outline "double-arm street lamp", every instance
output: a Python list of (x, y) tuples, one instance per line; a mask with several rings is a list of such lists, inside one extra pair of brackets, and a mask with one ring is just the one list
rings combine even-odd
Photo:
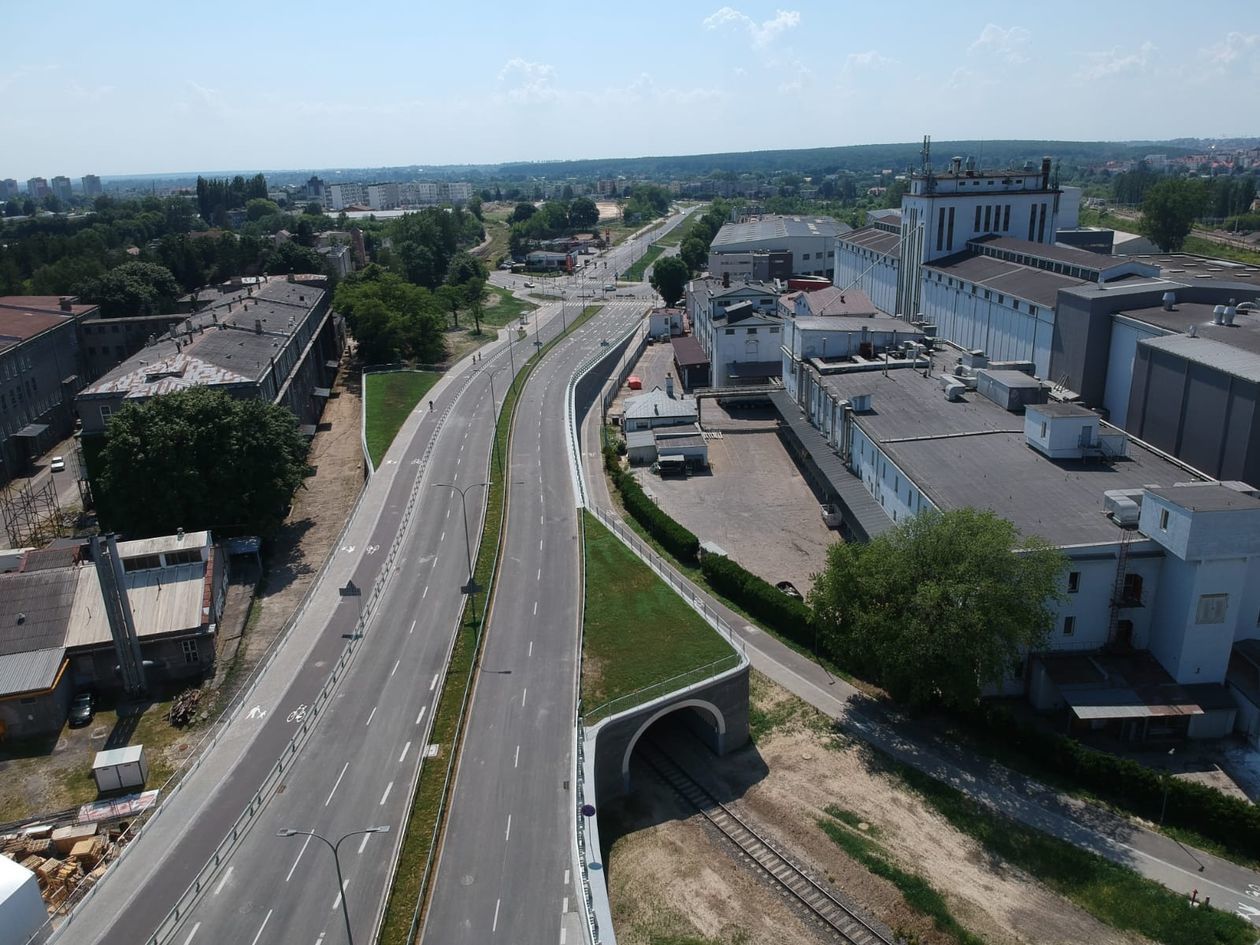
[(489, 484), (485, 482), (480, 482), (461, 487), (448, 483), (435, 483), (436, 486), (449, 488), (459, 493), (463, 512), (468, 572), (468, 584), (461, 588), (461, 592), (469, 596), (477, 593), (482, 589), (475, 583), (471, 553), (471, 544), (468, 515), (466, 501), (467, 491), (477, 487), (485, 487)]
[(315, 832), (286, 828), (277, 831), (277, 837), (305, 836), (317, 839), (329, 847), (333, 854), (336, 870), (339, 895), (347, 936), (347, 945), (353, 945), (353, 939), (345, 893), (345, 888), (339, 858), (339, 846), (346, 839), (353, 836), (376, 833), (387, 833), (391, 828), (387, 825), (383, 825), (349, 832), (343, 835), (334, 842)]

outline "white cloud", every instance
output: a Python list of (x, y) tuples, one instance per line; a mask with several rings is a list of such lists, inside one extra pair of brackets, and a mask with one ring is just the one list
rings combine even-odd
[(846, 58), (844, 69), (846, 73), (864, 70), (878, 69), (898, 64), (896, 60), (885, 56), (874, 49), (862, 52), (849, 54)]
[(530, 62), (520, 58), (513, 58), (504, 65), (498, 75), (499, 82), (509, 87), (504, 94), (513, 102), (529, 104), (553, 101), (560, 96), (554, 85), (555, 71), (552, 65)]
[(1135, 50), (1127, 50), (1118, 46), (1109, 50), (1085, 53), (1087, 63), (1077, 73), (1077, 78), (1089, 81), (1102, 79), (1131, 72), (1142, 72), (1146, 67), (1157, 48), (1148, 41)]
[(703, 20), (703, 26), (708, 30), (716, 30), (728, 27), (744, 30), (748, 35), (754, 48), (764, 48), (774, 41), (778, 35), (797, 26), (801, 20), (799, 11), (777, 10), (774, 18), (758, 22), (745, 14), (726, 5)]
[(1202, 50), (1202, 55), (1213, 64), (1223, 67), (1232, 66), (1241, 59), (1245, 59), (1255, 53), (1260, 51), (1260, 34), (1245, 34), (1232, 30), (1226, 37), (1224, 41)]
[(1026, 51), (1031, 37), (1029, 30), (1014, 25), (1007, 30), (990, 22), (984, 27), (979, 36), (968, 48), (968, 54), (994, 56), (1008, 64), (1019, 64), (1027, 61)]

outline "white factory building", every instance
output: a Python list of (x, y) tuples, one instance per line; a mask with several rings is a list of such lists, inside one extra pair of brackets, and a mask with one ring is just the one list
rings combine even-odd
[(723, 225), (711, 243), (708, 264), (710, 274), (718, 278), (770, 280), (785, 279), (792, 275), (815, 275), (830, 278), (834, 275), (837, 236), (850, 230), (849, 226), (829, 217), (759, 215)]
[(849, 537), (869, 538), (928, 508), (983, 507), (1061, 548), (1069, 562), (1053, 628), (1043, 650), (1031, 654), (1005, 684), (1005, 694), (1025, 693), (1039, 710), (1061, 713), (1074, 728), (1107, 728), (1122, 738), (1139, 740), (1159, 736), (1218, 737), (1234, 729), (1260, 741), (1260, 496), (1246, 483), (1217, 481), (1118, 430), (1081, 405), (1049, 400), (1050, 387), (1036, 379), (1028, 362), (996, 363), (949, 346), (929, 354), (922, 341), (884, 329), (898, 320), (872, 318), (862, 355), (851, 353), (863, 327), (831, 335), (826, 357), (807, 318), (787, 329), (784, 359), (785, 390), (771, 396), (785, 421), (785, 436), (810, 477), (841, 513)]

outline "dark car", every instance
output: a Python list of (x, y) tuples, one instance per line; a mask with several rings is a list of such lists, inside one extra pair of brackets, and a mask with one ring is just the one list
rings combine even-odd
[(75, 695), (70, 706), (68, 720), (71, 727), (80, 727), (90, 723), (94, 715), (94, 696), (89, 692), (83, 692)]
[(781, 581), (776, 584), (776, 588), (785, 594), (798, 600), (803, 600), (802, 596), (795, 586), (790, 581)]

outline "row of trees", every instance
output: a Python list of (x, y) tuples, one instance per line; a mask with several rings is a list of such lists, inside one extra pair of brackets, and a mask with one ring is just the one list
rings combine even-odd
[(513, 256), (523, 256), (536, 242), (596, 227), (599, 220), (598, 208), (590, 198), (579, 197), (570, 201), (562, 200), (550, 200), (539, 206), (526, 202), (517, 203), (510, 217), (509, 250)]
[(677, 256), (667, 256), (654, 263), (649, 281), (660, 295), (667, 306), (672, 306), (683, 296), (686, 284), (693, 273), (703, 270), (707, 265), (709, 248), (714, 237), (729, 217), (730, 207), (726, 201), (715, 200), (703, 214), (692, 218), (686, 225), (687, 229), (679, 243), (679, 252)]
[(225, 226), (227, 222), (227, 211), (244, 208), (251, 199), (267, 199), (268, 190), (264, 175), (260, 173), (248, 179), (240, 175), (227, 179), (209, 179), (198, 176), (196, 184), (197, 209), (206, 223), (215, 226)]

